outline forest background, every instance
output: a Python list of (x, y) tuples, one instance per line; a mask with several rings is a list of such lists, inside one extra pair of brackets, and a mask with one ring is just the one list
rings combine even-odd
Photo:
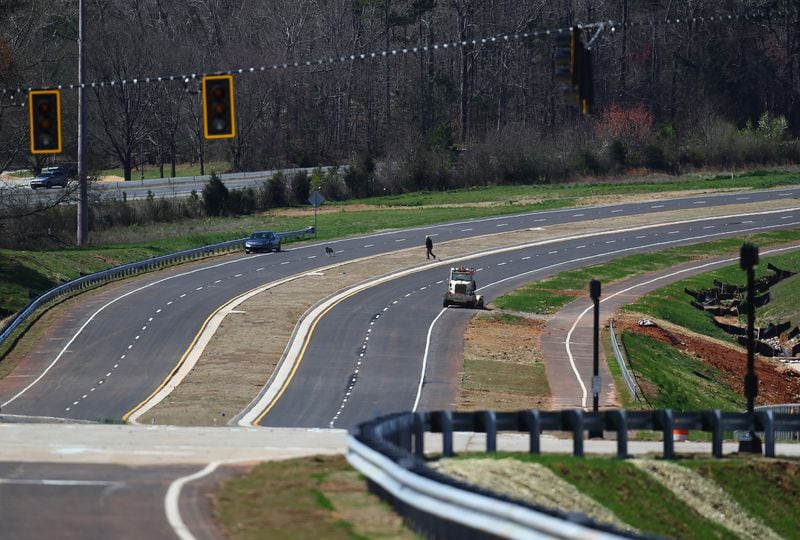
[[(309, 189), (319, 188), (332, 200), (429, 189), (442, 190), (483, 185), (551, 183), (588, 176), (611, 177), (643, 170), (673, 174), (706, 167), (721, 169), (800, 162), (800, 30), (797, 0), (684, 1), (574, 0), (300, 0), (263, 2), (254, 0), (85, 0), (87, 80), (94, 84), (89, 93), (89, 171), (119, 168), (127, 181), (144, 165), (160, 167), (162, 177), (174, 176), (178, 163), (200, 163), (201, 173), (210, 173), (205, 164), (223, 162), (231, 172), (346, 163), (349, 167), (283, 179), (255, 195), (253, 201), (220, 207), (219, 212), (233, 214), (289, 203), (304, 204)], [(37, 171), (53, 160), (28, 154), (27, 89), (71, 85), (77, 81), (78, 3), (58, 0), (0, 0), (0, 170), (26, 169)], [(555, 77), (556, 31), (580, 24), (593, 56), (594, 104), (589, 114), (583, 114)], [(203, 136), (199, 75), (234, 71), (238, 135), (229, 141), (206, 141)], [(62, 90), (65, 152), (58, 160), (75, 160), (77, 91)], [(110, 221), (93, 208), (92, 227)], [(200, 215), (208, 210), (198, 203), (181, 212)], [(23, 225), (16, 212), (16, 230)]]

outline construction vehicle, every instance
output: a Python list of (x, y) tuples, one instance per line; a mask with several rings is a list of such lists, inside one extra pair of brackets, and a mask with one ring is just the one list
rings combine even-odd
[(471, 308), (476, 308), (483, 309), (484, 305), (483, 296), (476, 293), (477, 286), (474, 279), (475, 269), (463, 267), (454, 267), (450, 269), (448, 289), (443, 298), (443, 306), (448, 307), (452, 305), (459, 305)]

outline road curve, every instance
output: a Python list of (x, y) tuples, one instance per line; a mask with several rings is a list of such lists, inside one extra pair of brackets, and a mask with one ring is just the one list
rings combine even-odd
[[(240, 294), (274, 280), (317, 269), (329, 262), (319, 255), (319, 244), (311, 243), (274, 254), (237, 256), (171, 269), (107, 288), (70, 313), (70, 318), (59, 322), (48, 342), (40, 343), (21, 366), (0, 383), (0, 406), (4, 413), (97, 421), (118, 419), (152, 393), (176, 367), (208, 317), (220, 306)], [(308, 345), (321, 347), (319, 354), (338, 363), (326, 362), (315, 371), (298, 371), (298, 379), (323, 376), (330, 381), (304, 388), (304, 392), (324, 392), (328, 401), (318, 414), (264, 417), (269, 425), (329, 426), (340, 407), (337, 426), (347, 426), (369, 415), (414, 405), (405, 395), (396, 400), (394, 382), (358, 384), (359, 397), (366, 386), (377, 392), (364, 397), (363, 408), (353, 406), (353, 399), (345, 400), (354, 370), (353, 354), (363, 343), (369, 320), (363, 320), (363, 312), (373, 316), (396, 300), (414, 305), (410, 316), (396, 309), (381, 322), (411, 318), (401, 333), (392, 325), (375, 323), (377, 337), (370, 337), (371, 352), (388, 351), (397, 344), (409, 350), (420, 347), (415, 338), (427, 336), (429, 321), (441, 311), (438, 293), (433, 301), (420, 294), (405, 296), (424, 287), (434, 287), (445, 273), (440, 269), (418, 273), (391, 285), (399, 296), (393, 299), (376, 290), (360, 294), (355, 309), (347, 301), (338, 305), (325, 320), (350, 317), (352, 328), (346, 328), (347, 336), (321, 322), (318, 333), (326, 339)], [(513, 230), (526, 230), (566, 223), (593, 223), (602, 218), (778, 200), (793, 201), (800, 193), (798, 188), (730, 194), (710, 195), (532, 213), (464, 221), (361, 236), (325, 243), (336, 247), (338, 261), (354, 260), (419, 245), (426, 234), (434, 235), (438, 246), (445, 242)], [(502, 253), (475, 260), (485, 271), (479, 283), (499, 282), (484, 291), (489, 299), (517, 285), (556, 270), (601, 260), (605, 255), (578, 256), (579, 240), (566, 240), (559, 246), (533, 246), (517, 257)], [(738, 234), (759, 228), (754, 220), (731, 217), (704, 225), (721, 230), (653, 230), (648, 243), (637, 244), (624, 234), (609, 234), (606, 240), (597, 238), (585, 244), (596, 250), (599, 243), (617, 243), (617, 248), (608, 250), (608, 258), (640, 249), (657, 249), (683, 241), (696, 241), (725, 234)], [(425, 386), (446, 385), (453, 372), (443, 348), (460, 342), (459, 332), (467, 317), (436, 329), (431, 344), (431, 372), (426, 375)], [(419, 369), (405, 364), (401, 354), (389, 369), (377, 361), (367, 368), (366, 377), (374, 365), (380, 373), (401, 382)], [(796, 226), (795, 212), (785, 212), (763, 227)], [(444, 402), (428, 391), (419, 403), (423, 408)], [(526, 255), (536, 261), (522, 264)], [(680, 240), (686, 234), (694, 240)]]
[[(279, 399), (271, 404), (266, 415), (257, 418), (261, 425), (347, 428), (380, 414), (411, 410), (417, 405), (422, 409), (433, 410), (452, 406), (457, 385), (458, 359), (453, 351), (459, 348), (471, 311), (457, 308), (441, 309), (441, 295), (446, 268), (426, 266), (419, 271), (345, 297), (314, 324), (313, 334), (306, 340), (302, 355), (290, 360), (297, 364)], [(578, 235), (558, 241), (538, 242), (492, 251), (469, 257), (464, 263), (478, 268), (477, 278), (481, 291), (488, 301), (522, 284), (563, 270), (586, 266), (626, 255), (661, 250), (669, 247), (800, 225), (800, 215), (792, 209), (773, 213), (692, 220), (656, 226), (636, 227), (600, 235)], [(581, 382), (591, 388), (591, 373), (582, 367), (578, 372)], [(579, 392), (571, 398), (570, 406), (582, 406)]]

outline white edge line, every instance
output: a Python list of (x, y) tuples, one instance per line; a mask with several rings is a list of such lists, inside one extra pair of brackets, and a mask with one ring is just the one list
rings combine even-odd
[[(237, 259), (169, 276), (128, 292), (113, 299), (93, 313), (59, 352), (54, 359), (37, 378), (4, 403), (0, 404), (0, 408), (5, 407), (17, 399), (41, 380), (57, 363), (70, 346), (97, 315), (115, 302), (135, 293), (166, 281), (214, 268), (241, 262)], [(614, 232), (626, 232), (664, 226), (705, 221), (712, 219), (722, 219), (752, 215), (765, 215), (800, 210), (799, 207), (769, 211), (730, 215), (691, 219), (668, 223), (662, 223), (616, 230)], [(584, 238), (606, 234), (611, 231), (598, 231), (598, 232), (552, 239), (520, 246), (512, 246), (491, 251), (483, 254), (498, 253), (520, 249), (527, 246), (544, 245), (550, 243), (559, 242), (574, 238)], [(434, 264), (409, 270), (392, 276), (392, 279), (438, 265)], [(474, 258), (476, 253), (466, 257), (451, 259), (441, 264), (449, 264)], [(492, 217), (474, 221), (490, 221)], [(243, 424), (244, 418), (238, 423), (243, 426), (251, 424)], [(391, 234), (388, 232), (375, 235), (376, 236)]]
[(412, 410), (412, 412), (416, 412), (421, 398), (422, 390), (430, 348), (432, 332), (435, 325), (439, 319), (447, 310), (447, 308), (443, 308), (433, 320), (429, 326), (427, 334), (425, 348), (423, 356), (418, 385), (418, 389)]
[[(800, 208), (783, 209), (745, 214), (725, 215), (690, 219), (617, 229), (612, 229), (543, 240), (485, 251), (407, 269), (372, 280), (340, 292), (320, 303), (301, 318), (297, 326), (293, 341), (287, 347), (287, 352), (280, 362), (280, 367), (271, 383), (257, 400), (250, 404), (237, 423), (241, 427), (252, 426), (257, 417), (270, 405), (283, 387), (297, 360), (299, 353), (313, 323), (329, 307), (343, 298), (391, 280), (435, 267), (448, 265), (482, 256), (507, 252), (581, 238), (585, 238), (604, 235), (610, 232), (622, 233), (683, 224), (755, 215), (766, 215), (799, 210)], [(579, 260), (589, 260), (615, 253), (623, 253), (642, 248), (638, 246), (558, 263), (529, 271), (494, 282), (477, 290), (482, 290), (511, 279), (517, 278), (524, 275), (560, 266)], [(692, 237), (688, 239), (696, 239), (711, 238), (728, 234), (723, 232)], [(674, 244), (678, 241), (665, 241), (648, 245), (653, 246)], [(758, 230), (772, 227), (754, 227), (739, 232)], [(688, 240), (682, 237), (681, 242)]]
[(280, 362), (280, 366), (276, 372), (273, 380), (260, 397), (252, 403), (236, 423), (242, 427), (251, 426), (258, 417), (273, 401), (279, 393), (289, 378), (299, 357), (314, 322), (330, 307), (347, 297), (385, 282), (433, 267), (449, 264), (453, 263), (452, 259), (446, 262), (437, 262), (418, 267), (409, 268), (365, 282), (340, 292), (315, 305), (301, 318), (297, 325), (297, 330), (294, 334), (294, 338), (287, 348), (286, 352)]
[(108, 307), (118, 301), (130, 295), (169, 280), (189, 275), (209, 269), (220, 267), (237, 262), (239, 260), (233, 260), (214, 265), (196, 269), (166, 277), (130, 291), (110, 300), (109, 302), (97, 309), (68, 341), (66, 345), (62, 348), (53, 360), (38, 377), (21, 390), (15, 395), (4, 403), (0, 404), (0, 408), (5, 407), (17, 399), (41, 380), (58, 362), (71, 345), (84, 330), (95, 318), (98, 315)]
[(185, 484), (213, 473), (223, 462), (217, 461), (208, 464), (205, 468), (190, 475), (179, 478), (171, 483), (166, 493), (164, 501), (164, 507), (166, 516), (169, 523), (180, 540), (195, 540), (195, 537), (183, 521), (180, 513), (179, 502), (180, 492)]
[(565, 343), (566, 350), (572, 370), (582, 390), (582, 395), (581, 406), (585, 409), (588, 394), (587, 389), (582, 380), (576, 366), (573, 355), (571, 351), (570, 342), (572, 334), (576, 328), (583, 316), (590, 311), (594, 306), (590, 305), (578, 316), (566, 336)]
[(216, 331), (227, 315), (233, 312), (240, 304), (256, 295), (272, 288), (306, 276), (309, 273), (302, 273), (269, 283), (245, 293), (226, 304), (215, 312), (186, 356), (184, 361), (179, 369), (162, 388), (128, 417), (128, 422), (132, 424), (138, 424), (137, 420), (169, 395), (190, 373), (195, 367), (206, 347), (213, 337)]

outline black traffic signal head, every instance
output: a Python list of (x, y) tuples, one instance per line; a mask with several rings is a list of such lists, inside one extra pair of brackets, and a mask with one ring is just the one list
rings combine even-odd
[(221, 75), (219, 76), (205, 76), (202, 81), (202, 89), (204, 120), (204, 134), (206, 139), (229, 138), (235, 137), (235, 118), (233, 88), (233, 77), (229, 75)]
[(29, 94), (30, 140), (31, 154), (53, 154), (62, 152), (60, 109), (60, 90), (43, 90), (35, 91), (31, 90)]
[(581, 72), (581, 64), (583, 49), (583, 45), (581, 41), (581, 29), (577, 27), (573, 27), (569, 32), (559, 32), (555, 38), (555, 49), (554, 53), (555, 67), (555, 79), (562, 84), (562, 89), (566, 91), (575, 89), (579, 85)]
[(571, 45), (572, 41), (571, 32), (559, 32), (555, 38), (554, 63), (554, 75), (555, 79), (565, 91), (571, 89), (572, 85), (572, 52)]

